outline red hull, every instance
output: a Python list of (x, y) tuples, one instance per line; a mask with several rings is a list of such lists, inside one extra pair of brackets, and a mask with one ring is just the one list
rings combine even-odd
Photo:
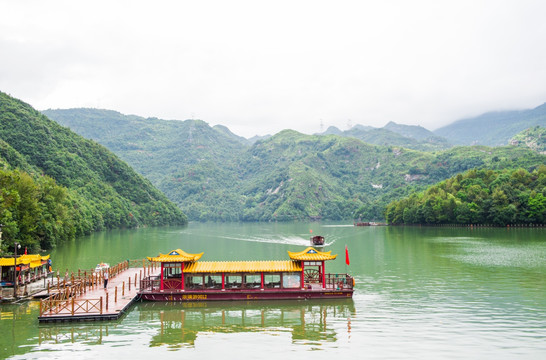
[(267, 290), (259, 291), (254, 290), (248, 291), (183, 291), (173, 291), (175, 292), (165, 291), (141, 292), (140, 295), (142, 300), (153, 301), (161, 301), (168, 302), (168, 301), (179, 302), (229, 300), (287, 300), (310, 299), (324, 299), (347, 298), (351, 298), (353, 293), (351, 289), (342, 290), (313, 290), (265, 291)]

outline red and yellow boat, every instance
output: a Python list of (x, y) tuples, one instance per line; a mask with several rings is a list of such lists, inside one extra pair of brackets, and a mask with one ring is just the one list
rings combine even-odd
[(330, 274), (325, 272), (325, 261), (336, 259), (337, 255), (331, 255), (331, 251), (323, 252), (310, 247), (300, 252), (288, 252), (290, 260), (274, 261), (199, 261), (204, 253), (190, 254), (179, 249), (154, 257), (149, 257), (148, 261), (160, 263), (160, 276), (147, 277), (141, 281), (139, 294), (143, 300), (156, 301), (202, 301), (227, 300), (316, 299), (349, 298), (353, 296), (354, 278), (347, 274)]

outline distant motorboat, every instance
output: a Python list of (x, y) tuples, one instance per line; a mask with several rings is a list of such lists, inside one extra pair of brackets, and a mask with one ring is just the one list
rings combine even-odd
[(319, 235), (315, 235), (310, 238), (311, 244), (313, 246), (320, 246), (324, 245), (325, 241), (324, 237)]
[(386, 223), (368, 222), (354, 222), (354, 226), (386, 226)]

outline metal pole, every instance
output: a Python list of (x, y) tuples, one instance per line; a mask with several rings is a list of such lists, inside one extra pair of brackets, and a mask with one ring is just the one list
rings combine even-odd
[(17, 251), (19, 246), (20, 248), (20, 244), (16, 242), (14, 244), (15, 249), (14, 252), (14, 298), (16, 301), (17, 297), (17, 255)]

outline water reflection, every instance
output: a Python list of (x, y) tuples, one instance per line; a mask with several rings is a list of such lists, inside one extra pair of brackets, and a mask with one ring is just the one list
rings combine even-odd
[(39, 326), (39, 334), (34, 339), (41, 350), (52, 350), (67, 344), (78, 344), (89, 346), (118, 343), (119, 346), (124, 342), (123, 337), (129, 333), (145, 333), (144, 338), (149, 347), (163, 347), (170, 349), (194, 347), (199, 337), (214, 334), (264, 333), (269, 334), (289, 334), (293, 344), (333, 343), (338, 341), (339, 333), (350, 336), (351, 328), (351, 320), (356, 314), (353, 299), (339, 299), (326, 302), (320, 301), (247, 302), (159, 303), (145, 302), (136, 304), (125, 317), (117, 321), (96, 323), (43, 324)]
[(103, 339), (109, 335), (109, 329), (112, 325), (106, 322), (99, 325), (94, 324), (92, 325), (81, 326), (67, 325), (69, 324), (52, 326), (50, 325), (46, 327), (39, 327), (38, 345), (74, 343), (81, 343), (91, 345), (99, 345), (103, 343)]
[(238, 302), (165, 304), (159, 303), (141, 303), (135, 310), (139, 312), (139, 321), (159, 325), (158, 333), (151, 338), (150, 346), (193, 347), (200, 334), (211, 333), (233, 333), (266, 332), (291, 333), (292, 343), (325, 342), (336, 342), (338, 335), (333, 324), (342, 322), (350, 333), (351, 317), (355, 315), (355, 308), (352, 299), (342, 299), (327, 303), (310, 301), (301, 302), (276, 302), (242, 303)]

